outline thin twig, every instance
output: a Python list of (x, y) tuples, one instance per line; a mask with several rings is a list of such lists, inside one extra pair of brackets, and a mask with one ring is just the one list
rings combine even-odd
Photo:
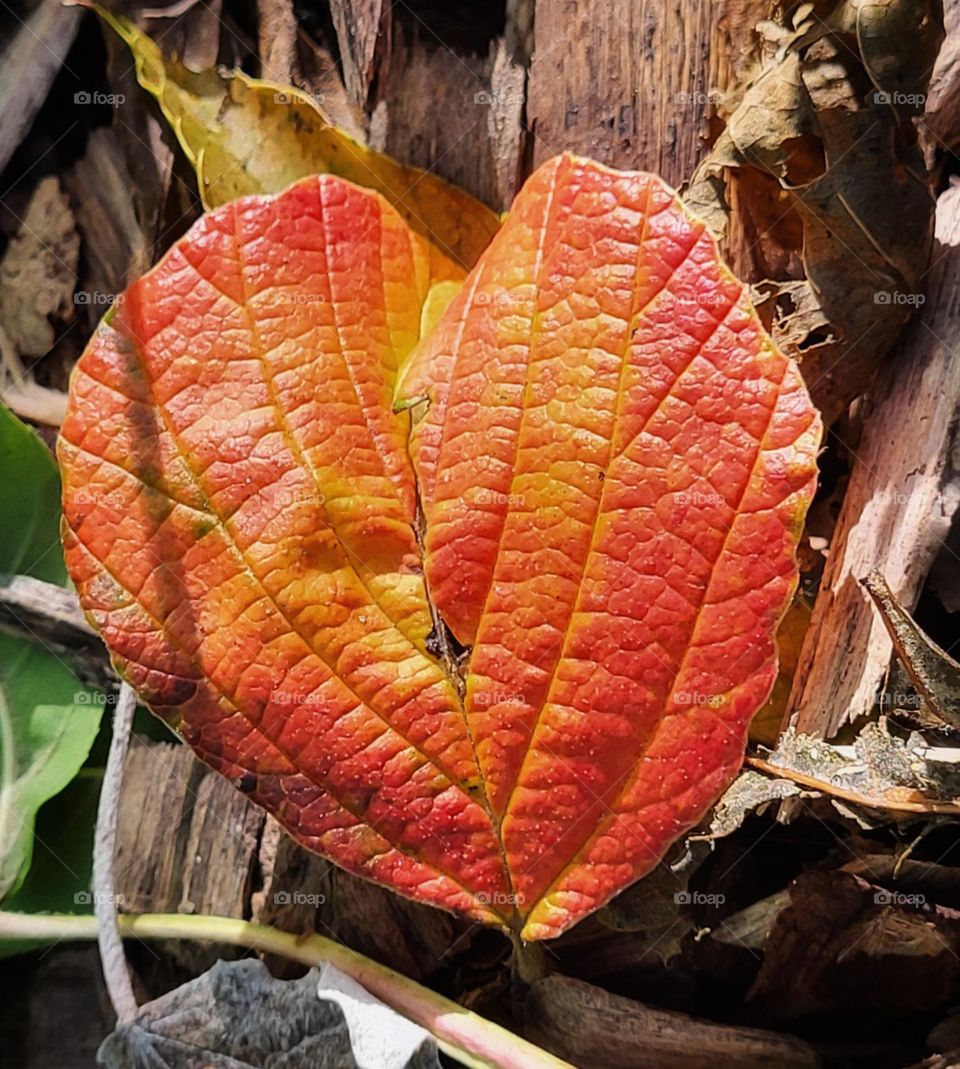
[(114, 714), (110, 747), (98, 807), (93, 856), (93, 877), (94, 909), (98, 927), (98, 941), (103, 971), (109, 997), (120, 1023), (135, 1018), (138, 1008), (118, 926), (114, 880), (114, 861), (119, 801), (124, 767), (137, 701), (135, 691), (127, 684), (122, 684)]
[(118, 680), (110, 665), (103, 642), (85, 618), (75, 592), (54, 584), (23, 575), (10, 575), (0, 572), (0, 631), (40, 645), (64, 661), (82, 682), (105, 689), (115, 689)]

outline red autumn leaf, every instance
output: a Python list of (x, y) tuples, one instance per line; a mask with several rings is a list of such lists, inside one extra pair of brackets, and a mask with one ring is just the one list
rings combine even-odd
[[(201, 755), (271, 812), (306, 846), (412, 897), (543, 938), (555, 936), (652, 868), (673, 840), (700, 819), (740, 766), (747, 725), (776, 676), (775, 629), (797, 581), (794, 548), (813, 489), (820, 425), (795, 367), (773, 345), (704, 228), (659, 179), (564, 156), (543, 166), (522, 190), (506, 223), (432, 332), (415, 350), (429, 273), (421, 243), (380, 197), (328, 175), (300, 182), (278, 196), (244, 198), (207, 215), (109, 315), (79, 362), (61, 440), (68, 563), (83, 603), (126, 679)], [(436, 617), (471, 651), (461, 674)]]

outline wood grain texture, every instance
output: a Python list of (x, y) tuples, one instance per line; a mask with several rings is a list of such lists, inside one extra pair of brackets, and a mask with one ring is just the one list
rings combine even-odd
[(960, 39), (960, 0), (945, 0), (943, 7), (944, 25), (946, 36), (932, 73), (922, 126), (943, 149), (954, 146), (960, 138)]
[(396, 27), (391, 64), (385, 72), (380, 101), (371, 124), (371, 145), (411, 164), (432, 170), (498, 210), (506, 210), (520, 185), (525, 68), (501, 39), (494, 42), (488, 55), (460, 55), (402, 26)]
[(534, 164), (565, 150), (592, 157), (612, 166), (654, 171), (675, 186), (687, 179), (703, 148), (710, 84), (708, 72), (713, 5), (707, 0), (685, 0), (669, 5), (653, 0), (629, 3), (624, 0), (599, 0), (588, 5), (571, 0), (537, 0), (535, 20), (535, 48), (532, 60), (527, 106), (528, 122), (534, 134)]
[(77, 8), (67, 7), (55, 0), (43, 0), (23, 22), (14, 10), (8, 9), (6, 23), (11, 29), (2, 36), (3, 47), (0, 51), (0, 170), (7, 165), (41, 107), (75, 38), (82, 14)]
[(367, 103), (375, 80), (379, 76), (380, 57), (389, 54), (391, 27), (391, 0), (330, 0), (330, 9), (339, 42), (341, 60), (346, 86), (354, 102), (361, 107)]
[[(134, 738), (126, 761), (120, 801), (115, 862), (116, 891), (121, 911), (185, 913), (244, 917), (251, 889), (257, 845), (265, 816), (227, 782), (200, 763), (186, 746), (164, 743), (153, 743)], [(219, 956), (218, 952), (179, 942), (170, 952), (193, 967), (206, 968)]]
[(653, 1008), (568, 977), (552, 976), (536, 983), (528, 996), (524, 1011), (532, 1038), (556, 1054), (584, 1069), (631, 1069), (642, 1065), (646, 1069), (687, 1069), (695, 1064), (699, 1069), (754, 1069), (758, 1066), (775, 1066), (779, 1069), (814, 1069), (820, 1063), (813, 1049), (800, 1040), (759, 1029), (724, 1027), (676, 1012)]
[(258, 0), (257, 6), (258, 38), (258, 49), (261, 62), (261, 73), (265, 80), (281, 83), (292, 83), (298, 73), (296, 60), (297, 22), (294, 12), (292, 0)]

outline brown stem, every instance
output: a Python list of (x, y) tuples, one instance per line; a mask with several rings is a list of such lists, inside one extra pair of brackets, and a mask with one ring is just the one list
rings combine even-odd
[(513, 953), (511, 963), (513, 989), (522, 993), (536, 982), (554, 971), (553, 962), (556, 958), (541, 942), (524, 942), (516, 932), (510, 932), (513, 945)]

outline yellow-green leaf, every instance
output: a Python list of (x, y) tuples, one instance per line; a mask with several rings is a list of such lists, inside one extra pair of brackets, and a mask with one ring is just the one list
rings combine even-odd
[(195, 170), (204, 207), (212, 209), (246, 194), (279, 192), (295, 181), (313, 174), (330, 173), (381, 193), (416, 232), (431, 242), (431, 276), (434, 280), (463, 278), (500, 226), (498, 215), (474, 197), (429, 172), (400, 163), (389, 156), (366, 147), (329, 122), (314, 100), (299, 90), (254, 79), (241, 71), (192, 73), (174, 57), (165, 57), (158, 45), (125, 17), (96, 6), (97, 12), (127, 44), (134, 57), (139, 83), (156, 99)]

